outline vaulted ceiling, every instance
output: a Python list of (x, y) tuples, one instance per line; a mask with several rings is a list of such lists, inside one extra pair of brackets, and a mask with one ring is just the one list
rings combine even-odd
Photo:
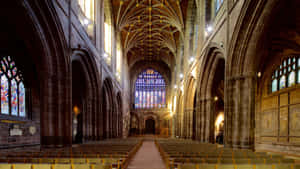
[(124, 51), (124, 55), (127, 57), (129, 65), (132, 65), (137, 62), (143, 60), (148, 61), (162, 61), (170, 66), (174, 61), (176, 55), (178, 42), (180, 38), (183, 38), (184, 26), (184, 19), (186, 11), (187, 1), (179, 0), (112, 0), (112, 9), (117, 31), (121, 33), (121, 40)]

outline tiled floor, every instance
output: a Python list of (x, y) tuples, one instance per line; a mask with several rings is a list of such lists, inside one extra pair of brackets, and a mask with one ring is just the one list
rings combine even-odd
[(165, 169), (165, 165), (161, 156), (156, 146), (155, 145), (154, 141), (144, 141), (142, 145), (133, 158), (129, 164), (128, 169)]

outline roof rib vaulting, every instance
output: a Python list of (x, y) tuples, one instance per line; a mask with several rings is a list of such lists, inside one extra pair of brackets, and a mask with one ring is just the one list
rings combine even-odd
[(181, 38), (183, 38), (184, 26), (184, 19), (180, 0), (112, 0), (113, 9), (115, 22), (116, 22), (116, 28), (121, 34), (121, 38), (123, 49), (123, 53), (127, 58), (130, 65), (140, 60), (162, 60), (170, 66), (176, 55), (177, 49), (177, 41)]

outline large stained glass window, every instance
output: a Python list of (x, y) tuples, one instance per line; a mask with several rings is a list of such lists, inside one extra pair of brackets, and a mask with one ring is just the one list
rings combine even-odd
[(15, 63), (10, 56), (3, 56), (5, 57), (1, 57), (0, 62), (1, 66), (0, 67), (1, 91), (1, 106), (0, 113), (6, 115), (10, 115), (14, 116), (25, 117), (26, 116), (25, 107), (25, 89), (21, 72), (16, 67)]
[(300, 57), (298, 56), (294, 56), (286, 58), (282, 61), (282, 62), (280, 66), (273, 72), (272, 77), (271, 88), (271, 92), (275, 92), (281, 89), (283, 89), (287, 87), (290, 87), (298, 83), (299, 85), (300, 81)]
[(164, 108), (166, 105), (166, 86), (165, 81), (161, 74), (153, 69), (148, 69), (144, 70), (141, 74), (139, 74), (135, 84), (135, 108), (143, 108), (147, 109), (156, 108)]

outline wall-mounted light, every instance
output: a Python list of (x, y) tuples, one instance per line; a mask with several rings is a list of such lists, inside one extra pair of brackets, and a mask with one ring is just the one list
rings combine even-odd
[(79, 113), (80, 115), (80, 108), (79, 110), (78, 106), (74, 106), (73, 109), (74, 114), (77, 116)]
[(258, 78), (262, 77), (261, 76), (261, 72), (258, 72), (257, 75)]
[(190, 63), (194, 62), (195, 58), (192, 56), (189, 60)]
[(209, 25), (210, 26), (207, 26), (206, 30), (209, 34), (210, 33), (213, 31), (213, 27)]
[(218, 101), (218, 97), (216, 95), (214, 98), (214, 101)]
[(85, 18), (83, 20), (83, 24), (87, 26), (87, 25), (91, 24), (90, 23), (89, 19)]
[(206, 28), (204, 33), (205, 37), (209, 36), (212, 31), (213, 31), (213, 27), (209, 25), (206, 27)]
[(174, 89), (177, 89), (178, 86), (176, 85), (174, 85)]
[(106, 54), (105, 52), (103, 55), (104, 58), (107, 58), (108, 56), (107, 52)]
[(179, 76), (181, 80), (182, 79), (183, 79), (184, 76), (181, 72)]

